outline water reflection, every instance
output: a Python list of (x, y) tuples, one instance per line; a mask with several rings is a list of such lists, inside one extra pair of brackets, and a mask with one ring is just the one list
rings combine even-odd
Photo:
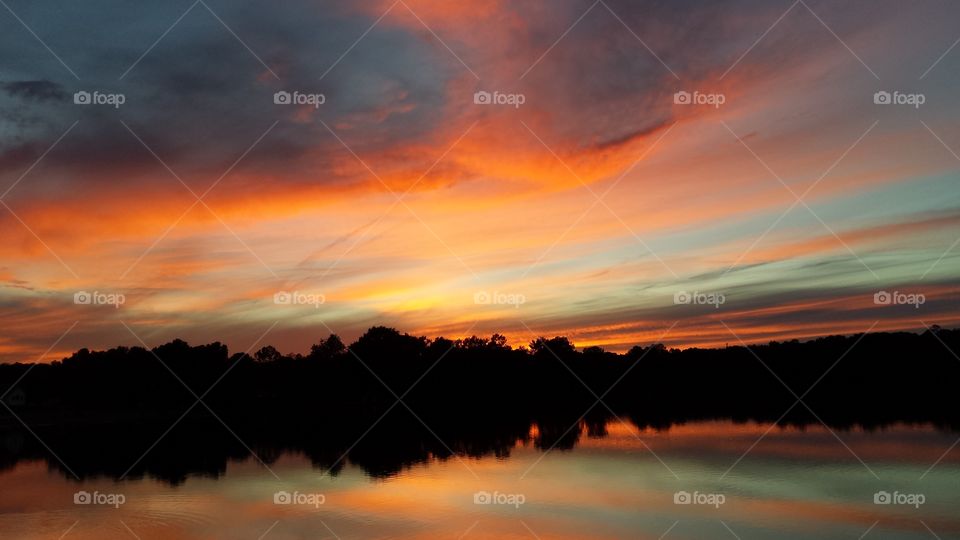
[[(106, 422), (102, 420), (77, 424), (45, 423), (30, 419), (31, 429), (8, 424), (0, 429), (0, 471), (14, 467), (21, 461), (41, 459), (70, 480), (83, 480), (100, 477), (123, 480), (147, 477), (178, 486), (191, 476), (221, 477), (231, 462), (253, 459), (268, 469), (281, 456), (293, 454), (305, 457), (314, 468), (336, 477), (348, 463), (374, 478), (389, 478), (417, 465), (439, 461), (489, 457), (508, 458), (520, 447), (546, 452), (607, 447), (620, 443), (643, 445), (649, 435), (656, 435), (657, 444), (681, 454), (743, 452), (763, 436), (763, 446), (750, 450), (752, 454), (771, 453), (802, 460), (833, 459), (854, 454), (847, 448), (866, 433), (882, 433), (856, 454), (865, 453), (878, 458), (897, 460), (907, 456), (932, 461), (938, 456), (926, 455), (918, 439), (946, 437), (928, 423), (918, 430), (901, 423), (851, 427), (847, 425), (789, 424), (774, 426), (763, 419), (746, 422), (706, 419), (665, 421), (597, 414), (582, 418), (554, 415), (508, 421), (499, 416), (495, 421), (475, 417), (456, 422), (423, 421), (421, 417), (397, 408), (370, 424), (342, 421), (269, 418), (230, 419), (227, 425), (209, 416), (193, 414), (176, 421)], [(757, 435), (757, 424), (766, 427)], [(944, 433), (957, 432), (943, 427)]]
[[(788, 538), (932, 538), (927, 526), (943, 539), (960, 533), (958, 481), (960, 477), (960, 456), (948, 450), (957, 436), (922, 426), (896, 425), (873, 431), (856, 429), (835, 434), (820, 425), (769, 430), (765, 423), (693, 422), (664, 429), (642, 428), (613, 420), (583, 425), (562, 437), (562, 428), (518, 426), (494, 430), (470, 429), (491, 435), (487, 439), (436, 433), (444, 442), (414, 430), (399, 432), (389, 426), (410, 425), (392, 421), (373, 431), (330, 471), (342, 452), (329, 434), (266, 446), (267, 437), (251, 438), (252, 448), (266, 464), (259, 463), (232, 435), (214, 430), (194, 423), (171, 432), (126, 479), (118, 479), (143, 450), (138, 431), (105, 429), (113, 438), (92, 437), (46, 441), (82, 480), (23, 440), (14, 458), (8, 447), (5, 457), (8, 468), (0, 477), (0, 531), (4, 538), (58, 538), (69, 530), (67, 538), (371, 538), (660, 538), (716, 538)], [(76, 492), (122, 493), (126, 500), (120, 507), (73, 504)], [(923, 506), (875, 505), (873, 497), (878, 491), (924, 494)], [(724, 495), (722, 506), (674, 504), (676, 492)], [(290, 494), (295, 504), (275, 504), (277, 492)], [(476, 504), (476, 494), (490, 494), (494, 504)]]

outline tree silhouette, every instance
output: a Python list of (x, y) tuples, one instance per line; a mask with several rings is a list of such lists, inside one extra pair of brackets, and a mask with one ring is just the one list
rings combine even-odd
[[(592, 345), (579, 352), (569, 339), (537, 337), (525, 348), (511, 348), (501, 334), (455, 340), (414, 336), (377, 325), (348, 346), (334, 333), (312, 346), (308, 355), (283, 354), (268, 344), (252, 355), (230, 352), (219, 342), (194, 347), (178, 339), (151, 349), (120, 347), (102, 351), (81, 349), (66, 358), (46, 364), (0, 364), (0, 393), (18, 396), (16, 418), (0, 407), (0, 439), (34, 441), (33, 434), (19, 432), (20, 420), (37, 427), (72, 466), (79, 462), (89, 474), (121, 475), (115, 464), (134, 461), (157, 435), (187, 413), (169, 442), (155, 450), (163, 455), (140, 471), (181, 482), (185, 471), (197, 469), (220, 475), (227, 459), (248, 454), (231, 433), (221, 433), (220, 418), (271, 456), (295, 448), (322, 464), (331, 465), (346, 452), (374, 475), (390, 475), (404, 466), (438, 456), (508, 452), (516, 440), (528, 440), (539, 448), (569, 448), (579, 439), (578, 423), (589, 436), (600, 436), (613, 413), (640, 426), (668, 427), (673, 423), (709, 419), (728, 419), (803, 425), (825, 422), (836, 430), (858, 425), (868, 429), (896, 422), (931, 423), (945, 429), (960, 430), (960, 366), (951, 350), (960, 350), (960, 331), (935, 327), (920, 334), (900, 332), (823, 338), (711, 349), (670, 349), (659, 343), (633, 347), (621, 355)], [(13, 455), (0, 443), (0, 466), (32, 457), (45, 457), (55, 468), (58, 460), (36, 445)], [(94, 433), (112, 442), (109, 451), (83, 444)], [(379, 427), (354, 449), (350, 447), (375, 422)], [(794, 406), (800, 394), (806, 407)], [(196, 405), (200, 394), (206, 407)]]
[(342, 354), (346, 351), (346, 347), (339, 336), (335, 334), (331, 334), (328, 338), (319, 340), (320, 342), (311, 346), (310, 353), (308, 357), (313, 360), (322, 361), (330, 360), (337, 356)]
[(275, 362), (281, 359), (283, 355), (275, 348), (272, 346), (268, 345), (263, 347), (255, 353), (254, 357), (257, 362)]

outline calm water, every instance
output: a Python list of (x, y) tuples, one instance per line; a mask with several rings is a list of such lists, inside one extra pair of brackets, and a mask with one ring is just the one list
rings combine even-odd
[[(20, 462), (0, 475), (0, 538), (256, 538), (273, 539), (310, 538), (523, 538), (740, 539), (859, 538), (923, 539), (960, 537), (960, 446), (948, 452), (958, 436), (924, 427), (897, 426), (876, 432), (837, 432), (843, 443), (824, 428), (773, 430), (737, 462), (767, 429), (766, 425), (713, 422), (676, 426), (667, 431), (640, 430), (614, 422), (602, 438), (583, 437), (574, 449), (545, 452), (519, 443), (507, 457), (431, 459), (386, 479), (372, 479), (350, 464), (335, 478), (325, 475), (302, 456), (287, 453), (266, 466), (253, 459), (231, 462), (221, 478), (191, 477), (178, 486), (150, 478), (117, 482), (108, 478), (78, 482), (38, 461)], [(78, 491), (104, 502), (123, 500), (119, 507), (102, 504), (74, 504)], [(874, 504), (877, 492), (888, 492), (897, 504)], [(677, 505), (676, 498), (695, 502)]]

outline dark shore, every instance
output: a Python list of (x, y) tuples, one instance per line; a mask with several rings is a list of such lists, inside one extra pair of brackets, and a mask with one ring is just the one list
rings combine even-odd
[[(506, 455), (519, 440), (544, 448), (572, 448), (581, 436), (602, 436), (606, 423), (617, 418), (640, 427), (668, 428), (674, 424), (711, 419), (799, 425), (825, 424), (834, 429), (879, 429), (895, 423), (931, 424), (943, 430), (960, 431), (960, 361), (951, 350), (960, 350), (960, 330), (936, 329), (919, 334), (903, 332), (831, 337), (744, 347), (672, 350), (656, 344), (616, 354), (593, 348), (579, 351), (566, 338), (538, 339), (527, 348), (508, 348), (500, 336), (452, 341), (411, 336), (377, 326), (346, 348), (335, 335), (319, 342), (308, 355), (282, 355), (267, 346), (252, 356), (232, 354), (220, 343), (192, 347), (179, 340), (152, 349), (122, 348), (94, 352), (82, 350), (56, 363), (0, 365), (0, 391), (6, 392), (0, 415), (0, 467), (11, 467), (23, 459), (43, 459), (70, 477), (147, 475), (176, 483), (193, 474), (220, 475), (229, 460), (249, 457), (251, 450), (267, 462), (288, 451), (305, 453), (319, 468), (336, 473), (348, 459), (374, 476), (387, 476), (432, 457)], [(73, 471), (64, 470), (59, 459), (71, 464)]]

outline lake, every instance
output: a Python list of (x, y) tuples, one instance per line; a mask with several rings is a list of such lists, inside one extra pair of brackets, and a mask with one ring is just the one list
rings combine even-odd
[(960, 534), (960, 449), (954, 448), (958, 435), (925, 426), (897, 425), (874, 431), (857, 429), (834, 432), (820, 426), (769, 429), (768, 424), (721, 421), (687, 423), (661, 430), (643, 429), (613, 420), (601, 430), (584, 428), (574, 448), (545, 448), (520, 440), (501, 455), (428, 457), (393, 474), (373, 477), (348, 459), (333, 477), (300, 452), (280, 452), (266, 459), (268, 466), (253, 457), (230, 459), (221, 473), (188, 475), (181, 483), (145, 476), (117, 481), (105, 474), (76, 480), (43, 458), (19, 459), (0, 474), (0, 538), (156, 538), (345, 539), (377, 538), (690, 539), (717, 538), (743, 539), (858, 538), (916, 539), (951, 538)]

